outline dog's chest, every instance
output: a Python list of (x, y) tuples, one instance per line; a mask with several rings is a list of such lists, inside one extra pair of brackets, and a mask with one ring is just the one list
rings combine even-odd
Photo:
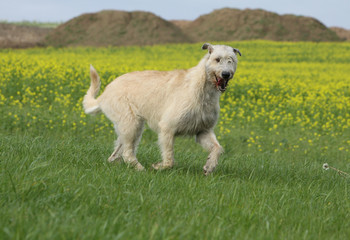
[(177, 132), (178, 135), (194, 135), (206, 130), (214, 127), (217, 121), (219, 114), (220, 109), (218, 100), (214, 101), (209, 95), (196, 105), (187, 109), (182, 115), (179, 122)]

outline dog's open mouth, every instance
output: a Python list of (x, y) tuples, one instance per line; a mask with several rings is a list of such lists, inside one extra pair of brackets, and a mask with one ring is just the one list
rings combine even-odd
[(228, 80), (226, 80), (215, 75), (216, 81), (216, 85), (219, 91), (223, 93), (224, 92), (225, 92), (227, 86)]

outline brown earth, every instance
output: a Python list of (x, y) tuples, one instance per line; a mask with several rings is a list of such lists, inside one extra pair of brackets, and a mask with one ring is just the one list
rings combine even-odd
[(192, 21), (188, 20), (171, 20), (171, 22), (177, 26), (181, 29), (187, 28), (186, 27), (190, 24), (191, 24)]
[(268, 11), (247, 9), (243, 10), (224, 8), (199, 17), (193, 21), (179, 20), (167, 21), (151, 13), (138, 11), (130, 12), (110, 10), (80, 15), (59, 26), (54, 29), (16, 25), (4, 23), (0, 23), (0, 48), (10, 48), (44, 46), (109, 46), (132, 45), (148, 45), (173, 43), (217, 41), (227, 41), (259, 39), (282, 41), (340, 41), (349, 38), (349, 30), (334, 28), (330, 29), (314, 18), (291, 15), (279, 15)]
[(29, 26), (21, 26), (13, 24), (4, 23), (0, 23), (0, 48), (21, 48), (41, 46), (43, 45), (42, 42), (47, 35), (52, 29), (46, 28), (37, 27)]
[(190, 39), (182, 32), (180, 28), (176, 26), (172, 23), (161, 18), (151, 13), (138, 11), (133, 12), (117, 11), (109, 10), (96, 13), (84, 14), (73, 19), (57, 27), (54, 31), (50, 33), (46, 39), (46, 44), (56, 46), (76, 46), (80, 45), (95, 46), (108, 46), (131, 45), (148, 45), (170, 43), (190, 42)]
[(179, 27), (196, 42), (211, 41), (226, 41), (241, 40), (260, 39), (284, 41), (340, 41), (341, 39), (332, 31), (316, 19), (308, 17), (289, 15), (282, 15), (262, 10), (255, 10), (247, 9), (243, 10), (224, 8), (225, 9), (216, 10), (208, 14), (201, 16), (192, 22), (184, 24), (178, 24)]
[(330, 29), (336, 33), (340, 38), (346, 40), (346, 41), (350, 41), (350, 30), (344, 29), (345, 28), (335, 27), (330, 27)]

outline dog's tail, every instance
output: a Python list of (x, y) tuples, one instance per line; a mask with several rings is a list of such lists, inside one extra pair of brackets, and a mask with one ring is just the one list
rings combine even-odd
[(84, 110), (86, 114), (95, 114), (101, 111), (97, 101), (96, 97), (100, 89), (100, 87), (101, 83), (100, 78), (97, 72), (91, 64), (90, 66), (90, 70), (91, 84), (89, 89), (84, 97), (83, 104)]

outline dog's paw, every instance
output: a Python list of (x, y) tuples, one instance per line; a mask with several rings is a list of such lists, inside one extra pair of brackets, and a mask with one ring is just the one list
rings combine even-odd
[(146, 169), (139, 163), (135, 165), (134, 168), (138, 171), (143, 171)]
[(216, 165), (211, 164), (207, 164), (203, 167), (204, 175), (207, 176), (215, 170)]
[(113, 156), (109, 157), (107, 161), (110, 163), (112, 163), (117, 162), (115, 163), (120, 162), (122, 161), (122, 158), (120, 157), (111, 157)]
[(146, 169), (137, 161), (134, 161), (130, 162), (125, 162), (129, 168), (133, 168), (137, 171), (143, 171)]
[(174, 166), (173, 165), (172, 163), (165, 164), (162, 162), (158, 162), (160, 163), (152, 164), (152, 168), (156, 170), (163, 170), (170, 169)]

